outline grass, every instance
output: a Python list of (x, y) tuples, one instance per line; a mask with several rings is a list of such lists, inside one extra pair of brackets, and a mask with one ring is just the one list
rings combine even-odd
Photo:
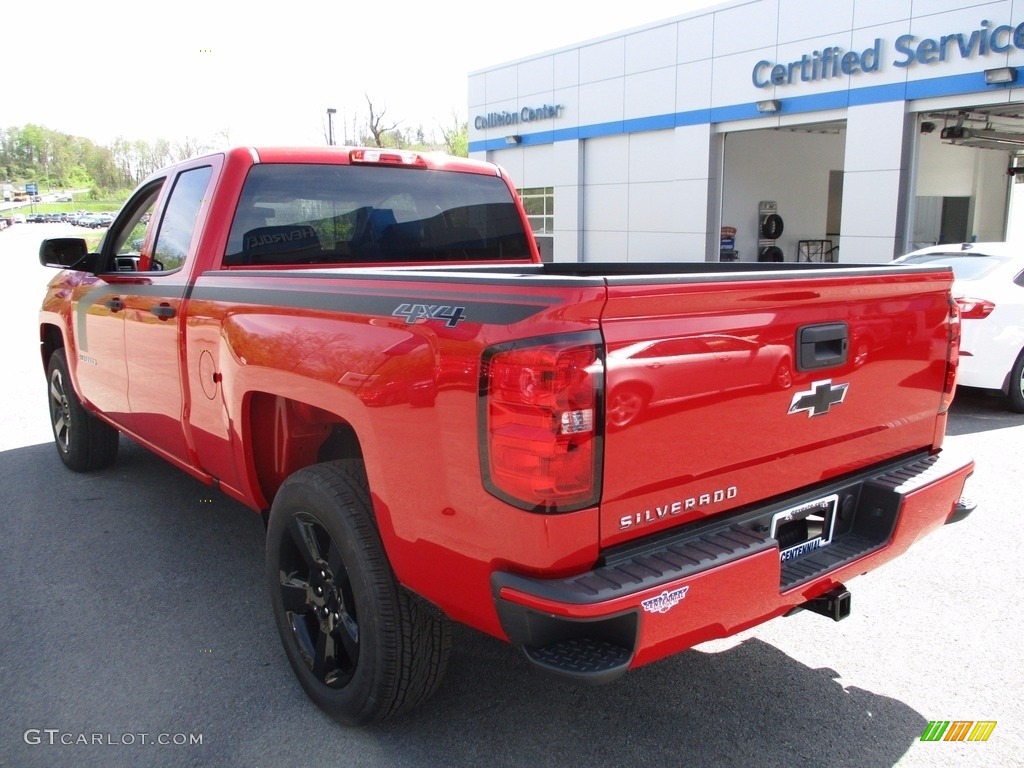
[(36, 203), (22, 207), (18, 212), (26, 215), (30, 213), (59, 213), (80, 211), (99, 212), (117, 212), (122, 204), (116, 201), (77, 201), (69, 203)]

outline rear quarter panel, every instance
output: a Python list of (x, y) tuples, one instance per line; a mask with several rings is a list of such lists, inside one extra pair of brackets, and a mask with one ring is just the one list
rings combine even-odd
[[(210, 272), (197, 280), (190, 303), (186, 347), (193, 400), (204, 397), (200, 357), (209, 352), (219, 372), (223, 422), (214, 413), (206, 430), (224, 430), (224, 439), (234, 446), (241, 494), (254, 508), (268, 507), (276, 486), (258, 475), (254, 456), (267, 447), (253, 444), (251, 403), (264, 395), (298, 401), (318, 411), (323, 420), (351, 426), (359, 440), (382, 538), (398, 580), (456, 618), (500, 636), (489, 588), (490, 572), (510, 565), (523, 572), (566, 573), (589, 566), (597, 556), (598, 529), (596, 508), (553, 518), (514, 509), (485, 492), (480, 477), (477, 426), (479, 363), (484, 347), (513, 339), (598, 328), (604, 287), (565, 288), (536, 281), (525, 291), (522, 281), (503, 277), (437, 275), (435, 279), (357, 270), (250, 272)], [(463, 307), (459, 323), (409, 315), (407, 305)]]

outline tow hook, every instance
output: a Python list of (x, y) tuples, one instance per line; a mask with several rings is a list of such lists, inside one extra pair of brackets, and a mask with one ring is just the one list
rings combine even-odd
[(851, 594), (844, 586), (840, 585), (821, 595), (806, 602), (803, 607), (809, 610), (837, 621), (844, 619), (850, 615), (851, 605)]

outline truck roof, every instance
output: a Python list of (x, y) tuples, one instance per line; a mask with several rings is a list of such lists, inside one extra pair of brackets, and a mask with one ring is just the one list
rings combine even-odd
[(498, 165), (493, 163), (448, 155), (440, 152), (424, 152), (387, 148), (348, 146), (315, 147), (311, 146), (248, 146), (228, 149), (208, 154), (207, 156), (224, 154), (228, 156), (240, 154), (248, 155), (254, 163), (302, 163), (347, 165), (357, 163), (388, 165), (413, 165), (432, 170), (439, 170), (496, 176), (502, 175)]

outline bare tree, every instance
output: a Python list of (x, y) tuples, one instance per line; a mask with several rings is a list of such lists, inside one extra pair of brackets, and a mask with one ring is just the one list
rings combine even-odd
[(231, 142), (230, 127), (225, 127), (214, 133), (214, 139), (217, 145), (224, 147), (231, 146)]
[(174, 162), (178, 162), (187, 159), (198, 156), (211, 149), (208, 144), (195, 137), (185, 136), (181, 141), (176, 142), (173, 153), (174, 157)]
[(381, 110), (379, 114), (375, 113), (374, 106), (369, 96), (365, 93), (364, 95), (368, 104), (369, 112), (368, 128), (372, 136), (376, 147), (384, 147), (387, 133), (396, 129), (399, 124), (398, 122), (391, 125), (385, 126), (384, 121), (384, 116), (386, 112), (386, 108)]

